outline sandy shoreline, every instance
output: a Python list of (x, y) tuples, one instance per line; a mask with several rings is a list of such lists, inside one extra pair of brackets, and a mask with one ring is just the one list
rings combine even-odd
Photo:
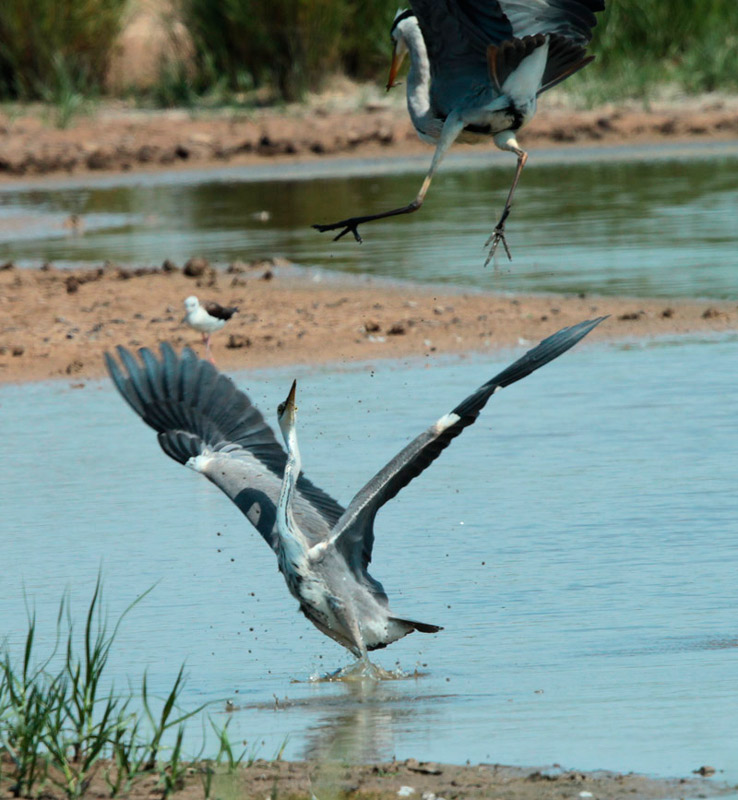
[[(327, 102), (276, 110), (264, 109), (245, 111), (141, 111), (116, 102), (103, 103), (91, 114), (77, 116), (68, 128), (58, 129), (50, 122), (50, 109), (29, 107), (0, 112), (0, 184), (31, 176), (96, 174), (112, 172), (147, 171), (277, 163), (292, 160), (320, 160), (334, 156), (382, 157), (432, 153), (431, 147), (420, 142), (410, 122), (400, 94), (384, 100), (338, 105)], [(564, 95), (546, 98), (533, 121), (520, 134), (521, 144), (534, 150), (536, 146), (615, 145), (629, 143), (734, 140), (738, 135), (738, 97), (683, 98), (673, 103), (653, 104), (648, 108), (633, 103), (578, 111)], [(464, 145), (455, 145), (454, 152), (464, 150)]]
[(738, 306), (732, 302), (618, 298), (587, 296), (515, 296), (359, 279), (326, 277), (279, 261), (232, 265), (219, 271), (207, 266), (199, 277), (188, 277), (180, 267), (128, 269), (112, 266), (92, 270), (22, 269), (7, 265), (0, 270), (0, 383), (63, 378), (76, 382), (104, 375), (102, 354), (120, 344), (133, 349), (168, 341), (178, 349), (187, 345), (204, 354), (199, 335), (182, 324), (182, 300), (190, 294), (239, 307), (240, 312), (212, 341), (218, 365), (226, 371), (258, 367), (408, 357), (431, 357), (436, 353), (481, 352), (536, 342), (560, 328), (595, 316), (608, 314), (612, 317), (592, 334), (591, 339), (622, 339), (704, 332), (721, 333), (738, 329)]

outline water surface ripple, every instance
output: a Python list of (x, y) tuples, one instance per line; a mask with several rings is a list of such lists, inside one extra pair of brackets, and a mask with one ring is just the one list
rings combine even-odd
[[(498, 217), (514, 170), (513, 160), (461, 157), (444, 164), (420, 213), (364, 226), (364, 245), (319, 234), (309, 226), (350, 214), (369, 214), (406, 204), (415, 194), (427, 160), (412, 159), (409, 172), (387, 174), (382, 164), (347, 167), (347, 177), (287, 178), (302, 173), (289, 166), (271, 165), (272, 180), (265, 180), (258, 168), (132, 176), (115, 181), (59, 182), (55, 189), (31, 184), (0, 193), (0, 259), (13, 259), (22, 265), (37, 265), (47, 259), (61, 265), (99, 265), (106, 260), (154, 265), (169, 257), (180, 263), (196, 253), (221, 262), (279, 254), (299, 263), (331, 270), (510, 291), (593, 292), (614, 295), (734, 298), (735, 294), (736, 210), (738, 206), (738, 157), (729, 149), (710, 158), (688, 158), (703, 155), (702, 148), (683, 147), (665, 161), (655, 149), (640, 152), (641, 160), (627, 160), (634, 148), (590, 150), (601, 159), (591, 162), (561, 158), (578, 154), (563, 150), (556, 159), (532, 152), (507, 228), (515, 262), (499, 261), (497, 271), (483, 268), (485, 241)], [(85, 235), (71, 235), (64, 223), (71, 213), (84, 219)]]
[[(325, 756), (353, 760), (415, 757), (432, 760), (564, 765), (682, 776), (705, 762), (725, 770), (724, 779), (738, 781), (735, 678), (738, 661), (738, 551), (737, 547), (735, 335), (604, 346), (582, 346), (492, 400), (478, 422), (378, 516), (373, 568), (398, 612), (446, 627), (438, 636), (410, 636), (375, 657), (385, 667), (425, 672), (419, 679), (367, 685), (309, 684), (307, 677), (345, 665), (347, 655), (297, 614), (268, 548), (229, 501), (202, 478), (170, 461), (107, 381), (75, 389), (61, 382), (0, 387), (2, 546), (0, 597), (2, 633), (17, 652), (25, 626), (24, 592), (38, 614), (40, 642), (50, 642), (59, 595), (68, 586), (80, 621), (101, 566), (111, 615), (153, 584), (157, 587), (131, 614), (121, 630), (111, 667), (118, 686), (148, 670), (152, 690), (165, 692), (183, 661), (187, 666), (186, 706), (214, 700), (213, 715), (223, 723), (226, 697), (239, 708), (229, 716), (232, 741), (247, 740), (269, 757), (287, 740), (286, 757)], [(299, 377), (300, 435), (306, 474), (344, 503), (402, 445), (515, 354), (494, 356), (415, 361), (241, 373), (235, 378), (271, 419), (293, 376)], [(195, 723), (190, 747), (198, 750), (200, 731)]]

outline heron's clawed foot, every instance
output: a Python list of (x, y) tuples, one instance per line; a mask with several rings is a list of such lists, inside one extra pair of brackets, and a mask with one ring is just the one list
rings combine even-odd
[(351, 218), (330, 224), (313, 224), (312, 227), (320, 232), (324, 232), (344, 228), (334, 237), (333, 241), (337, 241), (350, 232), (353, 234), (354, 238), (358, 243), (362, 243), (362, 238), (358, 231), (358, 225), (364, 220), (355, 218)]
[(509, 260), (512, 261), (511, 251), (507, 243), (504, 231), (504, 224), (498, 224), (491, 235), (486, 242), (484, 246), (490, 248), (489, 252), (485, 261), (484, 265), (486, 268), (493, 258), (500, 243), (501, 243)]

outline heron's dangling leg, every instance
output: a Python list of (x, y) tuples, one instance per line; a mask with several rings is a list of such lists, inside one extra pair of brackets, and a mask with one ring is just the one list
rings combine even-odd
[(429, 170), (425, 177), (420, 189), (414, 200), (406, 206), (377, 214), (349, 218), (330, 224), (315, 224), (311, 226), (321, 232), (342, 229), (334, 238), (335, 242), (351, 231), (357, 242), (362, 243), (362, 238), (358, 231), (358, 225), (368, 222), (389, 217), (411, 213), (418, 210), (422, 205), (433, 177), (445, 153), (463, 129), (464, 123), (453, 113), (445, 120), (441, 133)]
[(364, 664), (368, 663), (368, 652), (355, 614), (352, 609), (344, 607), (337, 614), (350, 633), (352, 639), (355, 646), (355, 651), (358, 655), (359, 660)]
[(485, 243), (485, 247), (491, 246), (485, 262), (485, 268), (494, 256), (498, 245), (502, 243), (508, 259), (512, 260), (511, 253), (504, 234), (504, 226), (511, 210), (513, 196), (518, 184), (522, 170), (528, 160), (528, 154), (520, 148), (512, 131), (508, 131), (495, 135), (495, 142), (500, 149), (508, 150), (516, 154), (518, 158), (516, 172), (501, 216), (492, 234)]
[(349, 635), (353, 647), (348, 647), (351, 651), (363, 664), (368, 663), (368, 652), (360, 627), (356, 614), (351, 604), (344, 603), (336, 598), (329, 598), (328, 601), (331, 606), (333, 611), (341, 624)]

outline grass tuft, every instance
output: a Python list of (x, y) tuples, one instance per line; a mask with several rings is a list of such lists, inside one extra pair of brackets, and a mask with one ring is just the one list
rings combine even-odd
[[(157, 775), (163, 793), (167, 797), (182, 784), (183, 773), (182, 749), (185, 722), (203, 709), (204, 705), (188, 712), (179, 711), (179, 701), (184, 685), (184, 666), (180, 669), (169, 693), (157, 711), (144, 674), (141, 695), (145, 715), (141, 717), (129, 710), (135, 696), (117, 694), (104, 678), (111, 651), (122, 620), (147, 592), (124, 610), (111, 629), (101, 608), (102, 588), (99, 577), (87, 612), (78, 650), (68, 595), (62, 598), (57, 619), (57, 638), (50, 654), (38, 662), (35, 655), (36, 621), (34, 614), (29, 614), (22, 658), (15, 662), (6, 643), (0, 651), (0, 777), (10, 781), (13, 797), (31, 796), (48, 781), (72, 800), (82, 797), (106, 758), (104, 778), (112, 798), (128, 791), (136, 781), (147, 775)], [(162, 762), (159, 758), (167, 733), (175, 727), (176, 732), (170, 758)], [(60, 660), (62, 666), (52, 669)]]

